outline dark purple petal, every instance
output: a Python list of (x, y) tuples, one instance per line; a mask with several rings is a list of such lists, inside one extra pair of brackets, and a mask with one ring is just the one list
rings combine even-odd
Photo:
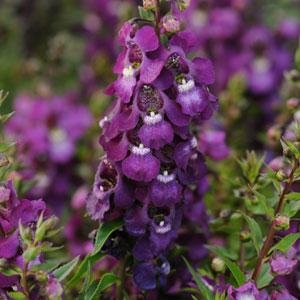
[(155, 269), (152, 263), (141, 263), (137, 265), (136, 265), (133, 270), (133, 277), (135, 282), (140, 289), (147, 290), (151, 290), (156, 288), (156, 274)]
[(149, 218), (147, 212), (147, 208), (145, 207), (138, 207), (138, 206), (128, 210), (124, 218), (125, 226), (125, 227), (128, 233), (133, 236), (140, 236), (144, 235), (146, 231), (146, 227), (149, 222)]
[(139, 181), (148, 182), (155, 178), (156, 178), (159, 172), (160, 164), (159, 160), (149, 153), (149, 154), (144, 155), (140, 155), (130, 154), (122, 163), (122, 168), (123, 172), (127, 177), (136, 181)]
[(215, 82), (215, 77), (214, 68), (212, 63), (209, 59), (203, 58), (196, 58), (191, 62), (193, 62), (192, 69), (192, 73), (195, 77), (199, 84), (202, 84), (209, 85)]
[(137, 241), (133, 249), (133, 255), (137, 260), (144, 261), (148, 261), (152, 259), (154, 254), (153, 253), (151, 241), (147, 238), (143, 237)]
[(18, 232), (16, 231), (8, 237), (6, 238), (1, 238), (0, 241), (0, 258), (10, 259), (16, 255), (18, 248), (20, 244), (18, 234)]
[(147, 147), (154, 149), (159, 149), (167, 144), (170, 144), (173, 140), (174, 135), (172, 127), (169, 122), (164, 121), (162, 121), (158, 123), (153, 125), (148, 125), (144, 124), (140, 129), (138, 135), (142, 143)]

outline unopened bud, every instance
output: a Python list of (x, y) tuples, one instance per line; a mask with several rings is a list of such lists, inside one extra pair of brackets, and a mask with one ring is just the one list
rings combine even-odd
[(240, 240), (243, 242), (247, 242), (251, 239), (251, 235), (249, 231), (248, 230), (244, 230), (240, 232)]
[(287, 108), (290, 109), (296, 109), (299, 105), (300, 107), (300, 99), (296, 98), (292, 98), (288, 100), (287, 103)]
[(294, 118), (297, 122), (300, 122), (300, 111), (299, 109), (296, 113), (295, 111)]
[(39, 254), (40, 253), (39, 248), (35, 247), (28, 247), (23, 254), (23, 257), (26, 262), (28, 262), (32, 261), (37, 258), (37, 257)]
[(276, 230), (287, 230), (289, 228), (290, 222), (290, 218), (288, 216), (278, 215), (277, 215), (274, 221), (274, 225)]
[(54, 216), (52, 216), (52, 217), (44, 221), (36, 230), (35, 237), (35, 241), (38, 242), (42, 240), (45, 236), (47, 231), (52, 229), (56, 226), (58, 222), (58, 218)]
[(171, 33), (175, 33), (179, 31), (180, 31), (180, 23), (178, 19), (174, 16), (172, 15), (167, 15), (163, 17), (162, 22), (163, 27), (166, 32)]
[(19, 225), (19, 232), (22, 242), (27, 245), (30, 245), (32, 241), (32, 232), (30, 228), (28, 227), (24, 227), (21, 222), (20, 220)]
[(284, 170), (280, 170), (276, 172), (276, 177), (279, 181), (283, 181), (286, 177), (286, 174), (282, 171)]
[(36, 272), (35, 276), (38, 282), (46, 282), (48, 278), (47, 273), (43, 271), (40, 271)]
[(143, 7), (147, 10), (154, 10), (156, 7), (156, 1), (158, 0), (143, 0)]
[(211, 265), (212, 269), (216, 272), (221, 273), (225, 271), (225, 263), (221, 258), (217, 257), (215, 257), (212, 261)]

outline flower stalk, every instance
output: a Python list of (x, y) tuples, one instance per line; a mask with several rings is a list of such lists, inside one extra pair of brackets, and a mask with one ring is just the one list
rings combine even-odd
[[(262, 248), (261, 248), (257, 263), (253, 273), (252, 278), (255, 282), (258, 279), (263, 262), (273, 244), (274, 237), (276, 232), (276, 224), (275, 220), (273, 220), (269, 229), (266, 240), (265, 241)], [(281, 193), (280, 196), (277, 207), (276, 206), (275, 215), (276, 215), (281, 213), (284, 207), (285, 199), (286, 194), (289, 193), (290, 190), (294, 180), (294, 176), (296, 171), (299, 167), (299, 161), (296, 157), (294, 160), (293, 167)]]

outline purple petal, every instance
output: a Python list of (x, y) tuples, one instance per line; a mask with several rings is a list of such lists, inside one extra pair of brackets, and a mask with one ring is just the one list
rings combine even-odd
[(145, 52), (147, 52), (152, 51), (157, 49), (159, 45), (159, 41), (157, 36), (153, 27), (147, 26), (143, 26), (142, 28), (137, 31), (135, 35), (135, 39), (140, 48)]
[(130, 156), (125, 159), (122, 163), (122, 168), (123, 172), (127, 177), (136, 181), (150, 182), (153, 179), (157, 176), (159, 172), (160, 164), (159, 160), (152, 155), (150, 154), (144, 155), (140, 155), (130, 154)]
[(203, 58), (195, 58), (193, 61), (192, 69), (193, 74), (197, 80), (199, 84), (202, 84), (209, 85), (215, 82), (215, 75), (214, 68), (212, 63), (209, 59)]

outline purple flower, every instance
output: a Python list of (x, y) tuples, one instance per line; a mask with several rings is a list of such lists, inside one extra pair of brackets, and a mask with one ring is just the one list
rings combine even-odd
[(212, 159), (218, 161), (218, 160), (222, 160), (228, 157), (229, 153), (229, 149), (225, 141), (226, 136), (225, 132), (218, 130), (207, 130), (200, 134), (199, 139), (199, 148), (201, 152), (205, 155), (209, 156)]
[(288, 290), (284, 289), (280, 289), (282, 290), (276, 290), (271, 293), (270, 300), (295, 300), (298, 298), (296, 298), (289, 293)]
[(228, 291), (229, 300), (245, 300), (243, 299), (252, 300), (259, 300), (259, 292), (254, 283), (250, 282), (247, 282), (238, 288), (234, 288), (231, 286), (229, 286)]
[(278, 275), (287, 275), (294, 271), (293, 270), (296, 266), (298, 262), (298, 260), (296, 256), (296, 250), (292, 246), (286, 254), (281, 253), (277, 253), (271, 258), (270, 263), (271, 268), (272, 272), (277, 274)]

